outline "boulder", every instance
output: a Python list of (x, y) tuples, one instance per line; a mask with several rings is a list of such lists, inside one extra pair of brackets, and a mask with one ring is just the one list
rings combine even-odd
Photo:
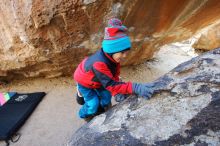
[(220, 48), (204, 54), (179, 65), (168, 73), (153, 82), (156, 93), (152, 97), (150, 100), (146, 100), (140, 97), (132, 96), (114, 107), (105, 113), (98, 116), (88, 123), (83, 126), (74, 133), (67, 146), (84, 146), (123, 145), (140, 146), (145, 145), (154, 146), (191, 145), (200, 146), (205, 146), (209, 145), (216, 146), (220, 145), (220, 62)]

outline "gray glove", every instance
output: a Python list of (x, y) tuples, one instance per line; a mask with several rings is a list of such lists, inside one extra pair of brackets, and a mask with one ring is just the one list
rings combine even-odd
[(125, 94), (118, 94), (114, 96), (115, 98), (116, 103), (117, 102), (121, 102), (125, 100), (129, 95)]
[(133, 93), (134, 93), (145, 98), (146, 99), (150, 99), (150, 98), (152, 95), (154, 91), (153, 88), (152, 84), (146, 84), (148, 83), (144, 84), (133, 83), (132, 86)]

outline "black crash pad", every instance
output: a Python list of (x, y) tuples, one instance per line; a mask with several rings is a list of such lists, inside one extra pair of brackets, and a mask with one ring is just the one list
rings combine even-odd
[(11, 139), (11, 138), (25, 122), (34, 110), (38, 104), (46, 94), (43, 92), (38, 92), (36, 93), (26, 93), (28, 94), (23, 93), (21, 94), (17, 93), (10, 98), (4, 105), (0, 107), (0, 140), (4, 140), (7, 141)]

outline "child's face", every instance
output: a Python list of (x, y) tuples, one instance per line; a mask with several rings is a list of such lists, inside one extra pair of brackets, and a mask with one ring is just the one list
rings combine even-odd
[(122, 62), (126, 57), (128, 53), (129, 50), (127, 50), (125, 51), (119, 52), (112, 55), (112, 58), (118, 63)]

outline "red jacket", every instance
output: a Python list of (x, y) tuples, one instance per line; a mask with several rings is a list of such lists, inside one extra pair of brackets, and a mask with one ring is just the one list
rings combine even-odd
[(109, 91), (110, 91), (113, 96), (119, 93), (122, 94), (132, 94), (132, 83), (130, 82), (124, 83), (126, 82), (120, 82), (119, 80), (120, 68), (120, 64), (114, 61), (108, 54), (104, 53), (102, 49), (101, 49), (96, 52), (96, 53), (89, 57), (84, 59), (78, 66), (74, 73), (74, 80), (80, 84), (88, 88), (99, 88), (102, 86), (108, 90)]

